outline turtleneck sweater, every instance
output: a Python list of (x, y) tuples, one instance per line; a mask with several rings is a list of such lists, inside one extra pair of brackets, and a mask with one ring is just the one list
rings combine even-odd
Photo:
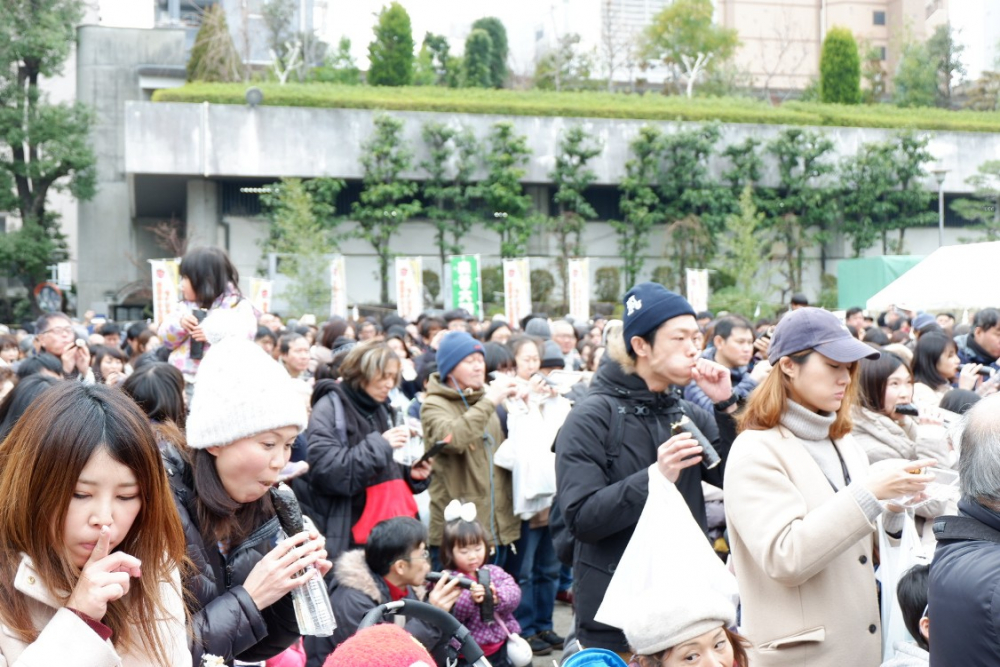
[[(849, 485), (845, 479), (840, 457), (830, 436), (830, 429), (836, 418), (835, 413), (818, 413), (788, 399), (786, 409), (781, 418), (781, 424), (795, 436), (817, 464), (824, 475), (839, 492), (845, 489), (852, 495), (862, 511), (872, 523), (885, 511), (882, 505), (872, 492), (863, 485), (864, 479), (852, 479)], [(887, 532), (896, 532), (901, 528), (902, 514), (887, 512), (883, 519)]]

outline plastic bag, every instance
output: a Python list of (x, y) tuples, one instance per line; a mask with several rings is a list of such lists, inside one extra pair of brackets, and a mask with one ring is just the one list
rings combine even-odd
[(561, 398), (545, 401), (543, 409), (533, 403), (526, 412), (509, 412), (508, 417), (508, 437), (494, 455), (494, 464), (512, 471), (514, 514), (525, 521), (550, 506), (556, 490), (555, 471), (555, 456), (552, 450), (552, 444), (569, 411), (569, 402)]
[(898, 642), (910, 642), (914, 641), (905, 626), (896, 593), (898, 581), (913, 565), (928, 563), (928, 559), (924, 554), (911, 511), (906, 511), (902, 533), (898, 542), (890, 538), (885, 532), (881, 514), (877, 520), (877, 529), (879, 537), (879, 554), (880, 562), (877, 577), (881, 583), (881, 610), (883, 661), (888, 661), (895, 655), (894, 644)]
[(626, 549), (616, 568), (596, 617), (596, 621), (622, 629), (635, 616), (636, 600), (683, 600), (686, 594), (701, 595), (710, 590), (727, 597), (735, 607), (738, 602), (736, 579), (716, 554), (675, 485), (668, 481), (653, 464), (649, 468), (649, 493), (638, 523)]

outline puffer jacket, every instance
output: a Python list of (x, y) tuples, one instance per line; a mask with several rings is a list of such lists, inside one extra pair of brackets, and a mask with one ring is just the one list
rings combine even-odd
[[(729, 369), (733, 391), (741, 401), (746, 399), (759, 384), (750, 376), (750, 366), (742, 366)], [(710, 412), (714, 409), (714, 403), (696, 383), (692, 382), (685, 387), (683, 393), (686, 400)], [(716, 348), (712, 347), (702, 353), (701, 357), (715, 362)]]
[(504, 437), (494, 404), (486, 398), (484, 390), (466, 390), (463, 394), (443, 384), (437, 372), (430, 376), (421, 413), (425, 444), (428, 448), (449, 435), (453, 436), (450, 442), (435, 458), (430, 486), (430, 517), (429, 544), (440, 547), (444, 524), (443, 515), (445, 506), (454, 499), (476, 504), (478, 521), (486, 528), (488, 544), (493, 545), (495, 537), (501, 545), (510, 545), (519, 538), (521, 521), (513, 513), (512, 472), (493, 465), (493, 456)]
[[(1000, 596), (1000, 544), (985, 540), (955, 540), (939, 539), (930, 572), (928, 598), (930, 602), (930, 662), (936, 667), (994, 667), (1000, 663), (1000, 605), (996, 604)], [(1000, 531), (1000, 514), (966, 496), (958, 503), (959, 515), (973, 518), (994, 531)]]
[(253, 568), (276, 544), (280, 526), (277, 517), (273, 517), (255, 530), (239, 545), (226, 556), (222, 555), (217, 545), (205, 543), (197, 524), (196, 497), (190, 468), (175, 449), (168, 447), (162, 454), (187, 542), (187, 553), (195, 570), (184, 583), (186, 591), (192, 595), (190, 628), (193, 636), (192, 656), (195, 665), (200, 665), (203, 653), (221, 656), (231, 665), (234, 658), (249, 662), (265, 660), (282, 652), (300, 636), (290, 593), (263, 610), (259, 610), (242, 584)]
[[(671, 422), (677, 420), (682, 408), (718, 451), (723, 463), (709, 471), (700, 465), (684, 469), (675, 484), (702, 530), (706, 531), (706, 513), (701, 481), (722, 487), (725, 462), (735, 434), (735, 425), (730, 415), (713, 410), (713, 415), (669, 393), (652, 393), (644, 380), (613, 359), (604, 359), (596, 373), (586, 398), (574, 406), (556, 439), (557, 502), (568, 529), (575, 539), (573, 563), (575, 607), (578, 637), (583, 646), (626, 652), (629, 647), (621, 630), (596, 622), (595, 616), (615, 570), (634, 531), (648, 496), (648, 467), (657, 460), (657, 447), (671, 437)], [(613, 442), (617, 407), (625, 409), (621, 442)]]
[[(340, 554), (353, 546), (351, 529), (364, 511), (367, 487), (394, 479), (404, 479), (414, 493), (421, 493), (430, 483), (426, 480), (412, 480), (409, 469), (393, 460), (393, 449), (382, 434), (390, 428), (388, 410), (381, 405), (370, 421), (363, 416), (350, 400), (339, 382), (324, 380), (316, 386), (312, 398), (313, 406), (306, 434), (308, 445), (307, 458), (310, 468), (306, 475), (293, 481), (292, 487), (306, 512), (325, 536), (329, 559), (335, 561)], [(338, 425), (336, 401), (340, 403), (346, 424)]]
[(994, 369), (998, 369), (998, 360), (990, 356), (981, 346), (976, 343), (972, 333), (957, 335), (954, 339), (958, 356), (963, 364), (980, 364)]
[[(29, 599), (29, 609), (36, 628), (41, 631), (36, 640), (28, 645), (7, 627), (0, 625), (0, 667), (30, 667), (56, 665), (72, 665), (76, 667), (157, 667), (152, 657), (141, 652), (119, 652), (114, 645), (114, 638), (106, 642), (78, 616), (65, 607), (42, 583), (31, 559), (24, 553), (14, 579), (14, 588)], [(179, 579), (175, 578), (171, 584), (161, 583), (160, 592), (170, 616), (158, 622), (161, 634), (171, 667), (191, 665), (191, 658), (185, 626), (184, 605), (179, 586)]]
[[(331, 637), (306, 637), (307, 667), (321, 667), (327, 657), (344, 641), (355, 634), (364, 616), (375, 607), (391, 600), (389, 589), (384, 579), (376, 574), (368, 567), (363, 550), (359, 549), (342, 553), (334, 565), (335, 583), (328, 585), (331, 595), (331, 602), (337, 619), (337, 627)], [(405, 630), (435, 656), (444, 655), (444, 646), (439, 628), (416, 618), (407, 619), (401, 615), (395, 617), (404, 623)], [(406, 599), (419, 599), (412, 589), (408, 587)]]

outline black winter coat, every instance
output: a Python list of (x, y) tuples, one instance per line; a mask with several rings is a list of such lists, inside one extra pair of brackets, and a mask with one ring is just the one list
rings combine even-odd
[[(312, 399), (313, 406), (307, 430), (309, 473), (293, 481), (292, 487), (303, 508), (326, 538), (326, 547), (330, 560), (336, 560), (339, 554), (354, 546), (350, 531), (365, 509), (366, 487), (395, 479), (404, 479), (414, 493), (422, 492), (429, 484), (429, 480), (412, 480), (409, 467), (394, 461), (392, 447), (381, 434), (390, 428), (388, 410), (381, 404), (370, 419), (361, 413), (347, 395), (339, 382), (324, 380), (317, 384)], [(345, 423), (338, 428), (335, 400), (341, 403)]]
[[(930, 662), (936, 667), (994, 667), (1000, 664), (1000, 571), (1000, 543), (976, 540), (938, 540), (930, 572), (929, 587), (930, 614), (934, 621), (930, 625)], [(959, 515), (971, 517), (1000, 532), (1000, 515), (968, 497), (959, 501)]]
[(194, 666), (200, 665), (202, 654), (213, 654), (224, 658), (229, 665), (234, 658), (249, 662), (265, 660), (280, 653), (290, 646), (300, 636), (290, 593), (264, 610), (259, 610), (242, 584), (253, 568), (274, 546), (280, 528), (277, 517), (273, 517), (255, 530), (227, 556), (223, 556), (216, 545), (206, 545), (196, 522), (195, 495), (190, 468), (175, 450), (169, 447), (162, 454), (187, 543), (187, 554), (194, 567), (194, 573), (185, 580), (185, 591), (193, 596), (191, 603), (192, 656)]
[[(700, 466), (685, 468), (675, 484), (702, 529), (707, 530), (702, 484), (702, 479), (721, 488), (726, 458), (735, 436), (735, 424), (730, 415), (718, 412), (714, 415), (669, 393), (651, 393), (642, 377), (625, 372), (619, 363), (609, 359), (601, 363), (585, 399), (574, 406), (556, 439), (557, 502), (567, 527), (576, 540), (574, 551), (574, 589), (578, 637), (582, 645), (622, 652), (629, 650), (623, 632), (594, 620), (612, 576), (637, 524), (648, 494), (648, 467), (657, 461), (657, 447), (671, 437), (670, 427), (682, 407), (717, 450), (723, 462), (712, 471)], [(620, 443), (611, 443), (616, 421), (615, 413), (620, 404), (626, 411)]]
[[(331, 637), (305, 637), (305, 646), (308, 658), (306, 667), (321, 667), (328, 655), (347, 639), (355, 634), (360, 623), (366, 614), (377, 606), (390, 601), (389, 589), (383, 578), (377, 575), (367, 566), (362, 549), (342, 553), (335, 565), (335, 583), (328, 585), (331, 595), (331, 603), (335, 611), (338, 626)], [(419, 619), (405, 620), (404, 629), (430, 652), (443, 655), (444, 646), (441, 642), (441, 630)], [(407, 599), (418, 599), (412, 589), (408, 589)]]

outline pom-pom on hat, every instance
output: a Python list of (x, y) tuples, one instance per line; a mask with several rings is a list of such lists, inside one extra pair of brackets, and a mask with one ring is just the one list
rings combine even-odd
[(637, 336), (641, 337), (658, 328), (665, 322), (678, 316), (687, 315), (694, 317), (696, 313), (690, 304), (684, 297), (669, 290), (657, 283), (647, 282), (635, 286), (626, 294), (623, 301), (625, 308), (623, 317), (624, 329), (623, 334), (627, 351), (632, 352), (631, 338)]
[(307, 425), (306, 402), (285, 370), (259, 346), (250, 341), (227, 336), (207, 350), (198, 370), (186, 431), (188, 447), (195, 449), (229, 445), (238, 440), (281, 427), (294, 426), (301, 432)]
[(483, 345), (468, 333), (460, 331), (451, 331), (442, 338), (436, 354), (439, 376), (443, 381), (459, 363), (472, 354), (484, 354)]
[(335, 651), (324, 662), (323, 667), (434, 667), (434, 661), (424, 646), (400, 627), (393, 624), (385, 623), (363, 629), (339, 645)]
[(775, 366), (781, 358), (812, 349), (839, 363), (851, 363), (864, 358), (879, 359), (880, 353), (868, 345), (857, 340), (849, 331), (845, 323), (831, 313), (820, 308), (805, 307), (790, 312), (783, 316), (773, 332), (768, 353), (768, 361)]

